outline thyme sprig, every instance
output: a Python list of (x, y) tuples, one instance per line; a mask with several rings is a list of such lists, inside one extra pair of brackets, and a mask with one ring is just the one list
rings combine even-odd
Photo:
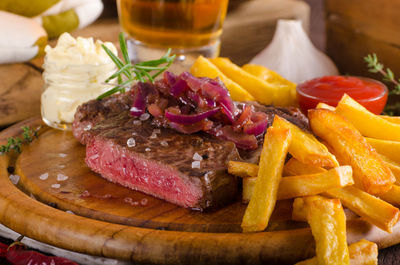
[(21, 151), (21, 148), (24, 143), (29, 143), (33, 141), (34, 137), (38, 137), (37, 131), (36, 131), (32, 129), (28, 126), (21, 127), (22, 131), (23, 129), (22, 138), (18, 137), (11, 137), (7, 139), (7, 143), (5, 145), (1, 145), (0, 148), (0, 154), (2, 155), (9, 152), (13, 150), (18, 153), (22, 152)]
[(111, 59), (114, 62), (118, 69), (115, 73), (105, 80), (105, 82), (111, 84), (110, 81), (117, 79), (118, 84), (114, 87), (108, 91), (97, 97), (98, 100), (102, 99), (111, 95), (118, 92), (124, 93), (126, 87), (130, 87), (135, 80), (143, 82), (149, 81), (154, 83), (154, 79), (167, 69), (171, 65), (175, 58), (175, 55), (171, 55), (171, 49), (168, 49), (167, 53), (159, 59), (142, 62), (136, 64), (132, 64), (128, 53), (124, 35), (123, 33), (119, 33), (119, 40), (120, 48), (122, 53), (123, 59), (118, 58), (115, 54), (104, 45), (102, 47)]
[(385, 69), (384, 65), (378, 61), (377, 55), (374, 53), (375, 54), (370, 54), (365, 57), (364, 56), (365, 63), (366, 62), (370, 72), (375, 73), (380, 73), (383, 77), (383, 81), (388, 82), (394, 84), (394, 88), (389, 91), (389, 95), (400, 95), (400, 79), (396, 79), (393, 72), (388, 68)]

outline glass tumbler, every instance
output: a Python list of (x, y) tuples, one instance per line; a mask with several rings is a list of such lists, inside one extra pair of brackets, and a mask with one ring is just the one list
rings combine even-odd
[(215, 57), (219, 55), (220, 43), (220, 36), (222, 32), (222, 27), (227, 11), (228, 0), (117, 0), (120, 25), (127, 37), (127, 44), (131, 59), (135, 62), (137, 62), (160, 58), (171, 47), (172, 53), (177, 55), (175, 63), (180, 65), (181, 70), (187, 70), (197, 57), (201, 55), (208, 57)]

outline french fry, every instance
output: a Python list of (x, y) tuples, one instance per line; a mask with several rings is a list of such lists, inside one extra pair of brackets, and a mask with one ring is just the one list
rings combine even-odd
[(399, 124), (400, 124), (400, 117), (398, 116), (394, 116), (380, 115), (380, 117), (392, 123)]
[[(301, 162), (294, 158), (292, 158), (284, 165), (283, 172), (283, 176), (305, 175), (310, 174), (321, 173), (327, 171), (323, 168), (319, 167), (305, 164)], [(228, 161), (228, 173), (243, 178), (253, 177), (257, 177), (258, 171), (258, 165), (250, 163), (245, 162), (233, 161)]]
[(313, 196), (309, 197), (299, 198), (295, 200), (303, 200), (304, 207), (307, 217), (307, 221), (309, 224), (316, 243), (316, 257), (319, 265), (338, 264), (349, 264), (349, 254), (346, 236), (346, 219), (340, 200), (336, 199), (329, 199), (319, 196)]
[(229, 91), (232, 99), (238, 101), (250, 101), (255, 100), (253, 96), (238, 84), (233, 81), (227, 77), (213, 64), (209, 60), (202, 56), (199, 56), (192, 66), (190, 70), (193, 75), (197, 77), (205, 77), (214, 78), (219, 77), (225, 85)]
[(325, 103), (321, 102), (317, 104), (316, 109), (327, 109), (333, 111), (335, 111), (336, 108)]
[(251, 163), (234, 161), (229, 161), (228, 164), (228, 173), (237, 176), (244, 178), (251, 177), (257, 177), (259, 166)]
[(332, 149), (334, 154), (342, 165), (351, 165), (353, 169), (353, 177), (356, 185), (367, 192), (373, 194), (383, 193), (388, 191), (396, 180), (390, 169), (383, 162), (379, 155), (368, 143), (356, 128), (340, 115), (332, 111), (324, 109), (319, 109), (315, 110), (309, 110), (309, 115), (310, 125), (314, 133), (325, 141)]
[(373, 138), (385, 140), (400, 141), (400, 125), (389, 121), (379, 116), (372, 113), (356, 101), (346, 94), (345, 94), (339, 102), (336, 108), (336, 112), (346, 118), (360, 131), (362, 135)]
[(247, 207), (241, 225), (243, 232), (254, 232), (264, 230), (268, 225), (269, 220), (275, 206), (279, 184), (282, 177), (282, 172), (284, 163), (291, 140), (291, 135), (290, 130), (276, 128), (272, 127), (268, 128), (264, 138), (263, 148), (261, 154), (257, 179), (253, 194)]
[(290, 92), (292, 104), (290, 105), (296, 105), (297, 103), (296, 96), (297, 98), (296, 89), (296, 84), (282, 77), (282, 76), (275, 72), (263, 66), (255, 64), (247, 64), (243, 66), (242, 65), (242, 69), (251, 74), (271, 84), (276, 86), (283, 87), (289, 90)]
[[(396, 116), (379, 115), (379, 117), (388, 121), (396, 124), (400, 124), (400, 117)], [(321, 102), (317, 104), (316, 109), (328, 109), (334, 111), (336, 110), (336, 108), (327, 104)]]
[(249, 177), (243, 179), (243, 183), (242, 198), (242, 202), (245, 203), (249, 203), (250, 200), (254, 192), (255, 184), (256, 186), (257, 177)]
[[(378, 248), (376, 244), (372, 242), (368, 241), (362, 238), (361, 240), (348, 246), (350, 261), (350, 265), (378, 265)], [(297, 263), (294, 265), (318, 265), (318, 261), (316, 257), (309, 259)]]
[(278, 128), (286, 128), (291, 130), (293, 137), (292, 142), (289, 148), (289, 153), (295, 158), (304, 164), (308, 164), (320, 167), (335, 167), (340, 166), (335, 157), (335, 156), (330, 153), (326, 147), (316, 139), (313, 135), (302, 130), (300, 128), (277, 115), (276, 114), (272, 125)]
[(286, 199), (305, 196), (315, 195), (330, 189), (338, 188), (343, 187), (354, 184), (352, 176), (352, 170), (350, 166), (341, 166), (324, 172), (315, 174), (294, 176), (286, 177), (282, 178), (279, 186), (278, 193), (278, 200)]
[(330, 197), (337, 198), (341, 200), (342, 204), (369, 222), (386, 231), (391, 233), (393, 227), (397, 222), (400, 214), (399, 209), (390, 204), (355, 187), (351, 186), (349, 186), (342, 188), (329, 190), (323, 193), (325, 195)]
[(382, 155), (380, 155), (380, 157), (383, 161), (384, 164), (389, 167), (389, 168), (392, 172), (396, 179), (396, 182), (394, 182), (398, 185), (400, 185), (400, 164), (397, 163)]
[(400, 186), (397, 185), (393, 185), (391, 189), (387, 192), (383, 194), (378, 194), (378, 197), (383, 200), (395, 206), (400, 207)]
[(366, 138), (367, 142), (373, 147), (374, 147), (377, 152), (382, 155), (383, 155), (388, 158), (397, 163), (400, 163), (400, 142), (395, 141), (383, 140), (371, 138)]
[[(324, 170), (322, 173), (284, 177), (281, 180), (279, 186), (277, 200), (287, 199), (304, 196), (309, 196), (318, 194), (327, 190), (343, 187), (354, 184), (352, 177), (352, 171), (350, 166), (341, 166), (328, 171)], [(256, 182), (256, 178), (245, 178), (243, 181), (243, 202), (248, 202), (251, 197)]]
[(301, 175), (312, 174), (321, 173), (326, 171), (324, 168), (307, 164), (305, 164), (296, 159), (292, 157), (284, 166), (283, 171), (283, 176), (290, 176)]
[(231, 62), (228, 58), (224, 58), (218, 57), (210, 60), (213, 64), (217, 66), (219, 70), (223, 73), (229, 78), (238, 84), (250, 93), (255, 99), (261, 103), (266, 104), (273, 104), (277, 106), (288, 106), (292, 104), (292, 100), (291, 91), (286, 87), (280, 87), (269, 83), (248, 73), (238, 66)]

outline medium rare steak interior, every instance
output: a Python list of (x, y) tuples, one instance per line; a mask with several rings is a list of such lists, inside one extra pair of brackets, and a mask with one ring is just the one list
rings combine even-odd
[[(73, 127), (73, 134), (81, 143), (86, 144), (86, 165), (108, 180), (165, 200), (183, 207), (201, 210), (214, 207), (219, 207), (233, 201), (237, 197), (238, 185), (236, 177), (228, 174), (226, 169), (228, 161), (241, 159), (239, 153), (250, 160), (258, 159), (257, 147), (267, 126), (271, 124), (275, 113), (304, 128), (308, 128), (307, 120), (296, 108), (282, 109), (264, 106), (254, 103), (233, 103), (222, 90), (223, 97), (220, 103), (216, 102), (210, 111), (202, 107), (200, 114), (181, 114), (190, 108), (176, 106), (176, 100), (168, 98), (166, 84), (159, 82), (153, 85), (144, 83), (136, 85), (131, 92), (113, 95), (101, 100), (92, 100), (80, 106), (76, 112)], [(186, 121), (188, 117), (198, 119), (202, 115), (211, 115), (210, 119), (201, 117), (200, 121), (193, 124), (169, 122), (168, 118)], [(229, 121), (229, 115), (248, 122), (240, 124), (233, 120)], [(141, 108), (143, 101), (149, 107), (148, 112)], [(165, 104), (166, 98), (173, 104), (171, 108)], [(180, 96), (180, 102), (189, 100)], [(147, 96), (137, 99), (141, 93)], [(165, 117), (157, 113), (166, 113)], [(212, 101), (202, 100), (208, 104)]]

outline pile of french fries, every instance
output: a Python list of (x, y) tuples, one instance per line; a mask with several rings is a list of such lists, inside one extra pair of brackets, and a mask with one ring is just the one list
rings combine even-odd
[[(259, 165), (242, 162), (229, 161), (228, 172), (243, 178), (243, 202), (248, 203), (241, 226), (244, 232), (262, 231), (266, 229), (277, 200), (294, 198), (292, 220), (308, 222), (316, 243), (316, 257), (297, 263), (298, 265), (315, 264), (377, 264), (378, 249), (375, 243), (363, 240), (348, 246), (346, 236), (346, 218), (342, 207), (346, 207), (363, 219), (391, 234), (394, 225), (399, 221), (400, 190), (400, 117), (390, 117), (373, 114), (347, 95), (344, 95), (336, 107), (320, 104), (308, 113), (310, 125), (313, 134), (304, 131), (280, 117), (276, 116), (271, 127), (266, 132)], [(287, 153), (292, 157), (285, 163)]]
[(296, 84), (293, 83), (285, 79), (275, 72), (259, 65), (251, 64), (247, 64), (242, 67), (240, 67), (233, 63), (227, 58), (220, 57), (211, 59), (200, 56), (192, 66), (190, 70), (193, 75), (199, 77), (220, 78), (229, 91), (232, 99), (236, 101), (257, 101), (267, 105), (272, 104), (276, 106), (292, 106), (296, 105)]

